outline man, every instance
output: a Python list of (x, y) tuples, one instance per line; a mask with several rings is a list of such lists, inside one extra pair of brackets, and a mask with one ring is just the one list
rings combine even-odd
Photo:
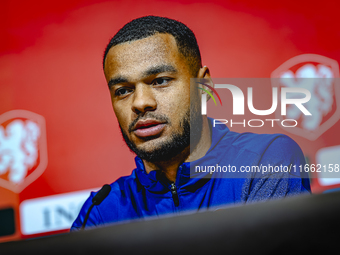
[[(209, 69), (201, 64), (201, 57), (195, 36), (189, 28), (177, 21), (160, 17), (149, 16), (134, 20), (124, 26), (111, 40), (106, 49), (103, 62), (104, 72), (110, 91), (113, 108), (119, 123), (123, 137), (131, 150), (137, 154), (136, 167), (130, 176), (122, 177), (111, 184), (111, 191), (101, 204), (94, 207), (89, 216), (86, 227), (102, 224), (181, 212), (214, 209), (230, 204), (247, 203), (298, 194), (310, 191), (308, 178), (290, 178), (289, 173), (261, 176), (257, 174), (239, 173), (229, 173), (228, 178), (220, 173), (194, 172), (190, 176), (190, 166), (229, 165), (233, 166), (266, 164), (287, 166), (304, 164), (304, 157), (298, 145), (287, 136), (276, 135), (240, 134), (230, 131), (224, 124), (212, 129), (212, 120), (200, 114), (200, 96), (201, 90), (197, 89), (197, 84), (189, 82), (191, 78), (199, 78), (210, 81)], [(95, 192), (85, 203), (73, 225), (72, 230), (81, 228)]]

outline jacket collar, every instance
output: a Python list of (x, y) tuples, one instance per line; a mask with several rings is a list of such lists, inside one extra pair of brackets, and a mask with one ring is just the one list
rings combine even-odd
[[(176, 181), (175, 185), (179, 188), (186, 189), (195, 190), (206, 182), (202, 182), (202, 178), (209, 173), (197, 173), (190, 175), (190, 166), (201, 165), (216, 165), (221, 159), (224, 156), (220, 149), (219, 150), (221, 140), (226, 136), (229, 131), (228, 127), (225, 125), (218, 125), (212, 129), (213, 119), (208, 118), (211, 132), (212, 136), (212, 141), (211, 146), (207, 152), (206, 155), (199, 159), (191, 162), (185, 162), (181, 164), (177, 172)], [(151, 171), (147, 174), (142, 160), (137, 156), (135, 159), (136, 167), (136, 171), (138, 178), (140, 182), (145, 188), (151, 192), (156, 193), (161, 193), (169, 191), (170, 182), (166, 179), (162, 172), (157, 170)]]

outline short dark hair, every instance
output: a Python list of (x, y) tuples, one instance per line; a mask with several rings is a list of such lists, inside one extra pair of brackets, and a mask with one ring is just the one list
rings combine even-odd
[(191, 70), (192, 74), (196, 76), (198, 72), (201, 67), (201, 57), (199, 49), (196, 38), (194, 34), (187, 26), (180, 22), (175, 20), (163, 17), (153, 16), (147, 16), (135, 19), (123, 26), (115, 35), (110, 41), (105, 50), (103, 60), (103, 69), (105, 66), (105, 60), (109, 50), (114, 46), (122, 43), (142, 39), (154, 35), (157, 33), (166, 33), (174, 36), (179, 51), (186, 59)]

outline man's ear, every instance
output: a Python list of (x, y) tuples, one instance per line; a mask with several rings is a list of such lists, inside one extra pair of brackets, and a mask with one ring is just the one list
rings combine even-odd
[[(206, 66), (204, 66), (200, 68), (198, 73), (197, 78), (201, 80), (201, 83), (198, 84), (199, 87), (203, 89), (208, 90), (212, 95), (213, 93), (213, 91), (209, 88), (208, 87), (203, 85), (204, 84), (206, 84), (212, 87), (214, 87), (214, 85), (211, 78), (210, 73), (210, 71), (208, 67)], [(207, 101), (211, 98), (209, 94), (207, 96)], [(201, 93), (207, 93), (203, 90), (200, 90)]]

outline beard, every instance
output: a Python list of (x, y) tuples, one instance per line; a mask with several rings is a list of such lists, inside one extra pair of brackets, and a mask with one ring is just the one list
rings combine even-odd
[[(138, 148), (134, 142), (130, 140), (125, 132), (119, 124), (120, 128), (123, 138), (130, 149), (133, 152), (140, 158), (150, 162), (155, 162), (168, 161), (180, 153), (189, 146), (191, 151), (197, 144), (201, 136), (203, 119), (198, 109), (197, 104), (188, 109), (184, 116), (180, 121), (180, 130), (177, 132), (172, 134), (168, 140), (154, 146), (151, 150), (147, 150)], [(160, 121), (165, 121), (171, 125), (171, 121), (165, 116), (156, 115), (152, 112), (149, 112), (142, 117), (148, 117)], [(142, 116), (140, 114), (129, 126), (129, 132), (131, 132), (133, 126), (140, 120)], [(155, 138), (151, 138), (145, 139), (150, 141)]]

